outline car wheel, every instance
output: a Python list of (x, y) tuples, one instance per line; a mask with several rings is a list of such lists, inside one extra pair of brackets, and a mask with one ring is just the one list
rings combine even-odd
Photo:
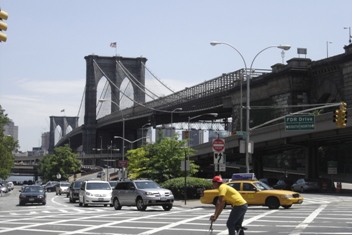
[(266, 199), (266, 204), (269, 208), (270, 209), (278, 209), (280, 206), (280, 201), (275, 197), (270, 197)]
[(79, 206), (82, 206), (82, 204), (79, 200)]
[(61, 192), (59, 192), (60, 197), (61, 196)]
[(281, 207), (285, 208), (283, 209), (288, 209), (293, 205), (286, 205)]
[(83, 203), (84, 207), (87, 207), (88, 205), (85, 200), (85, 198), (83, 198)]
[(170, 211), (173, 206), (172, 204), (167, 204), (169, 205), (164, 205), (162, 206), (165, 211)]
[(56, 195), (58, 195), (58, 192), (56, 190)]
[(137, 198), (136, 202), (136, 206), (139, 211), (145, 211), (147, 207), (146, 204), (145, 206), (142, 198)]
[(113, 202), (113, 207), (114, 205), (115, 210), (121, 210), (122, 206), (120, 204), (118, 199), (116, 197)]
[(69, 201), (71, 203), (75, 202), (74, 201), (70, 196)]

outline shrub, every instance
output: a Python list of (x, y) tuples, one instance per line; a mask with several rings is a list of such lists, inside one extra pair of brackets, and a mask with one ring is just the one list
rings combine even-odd
[[(202, 178), (191, 177), (187, 177), (186, 179), (186, 183), (187, 189), (186, 188), (187, 195), (187, 199), (199, 199), (200, 196), (203, 190), (210, 189), (212, 189), (212, 182), (208, 180), (206, 180)], [(176, 200), (181, 200), (185, 198), (184, 194), (185, 182), (185, 178), (183, 177), (178, 177), (180, 178), (176, 178), (169, 180), (159, 184), (163, 187), (171, 190)]]

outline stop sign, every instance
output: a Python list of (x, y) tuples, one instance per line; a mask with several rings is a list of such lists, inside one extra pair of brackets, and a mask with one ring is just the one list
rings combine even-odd
[(214, 152), (223, 152), (225, 149), (225, 143), (224, 139), (214, 139), (212, 143), (212, 147)]

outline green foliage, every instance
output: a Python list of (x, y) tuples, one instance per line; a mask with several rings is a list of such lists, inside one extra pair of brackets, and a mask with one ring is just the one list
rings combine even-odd
[(11, 171), (11, 169), (14, 165), (14, 157), (12, 153), (15, 149), (19, 147), (18, 142), (14, 140), (12, 136), (4, 136), (4, 130), (3, 132), (4, 127), (10, 120), (4, 112), (0, 104), (0, 178), (5, 179), (10, 175)]
[[(209, 180), (193, 177), (187, 177), (186, 180), (186, 185), (187, 199), (199, 199), (200, 195), (200, 194), (203, 190), (212, 189), (213, 187), (212, 182)], [(178, 177), (180, 178), (175, 178), (159, 184), (163, 187), (169, 189), (173, 192), (175, 199), (180, 200), (184, 199), (185, 177)]]
[[(156, 143), (144, 145), (140, 148), (128, 151), (126, 154), (129, 162), (128, 166), (129, 178), (148, 178), (158, 182), (163, 182), (167, 180), (182, 176), (184, 175), (184, 171), (181, 171), (181, 161), (193, 154), (194, 150), (186, 147), (186, 140), (178, 140), (176, 134), (174, 137), (168, 138), (160, 138)], [(190, 176), (198, 172), (199, 166), (190, 161), (190, 170), (187, 174)]]
[(67, 144), (63, 147), (59, 147), (54, 149), (54, 154), (50, 154), (43, 156), (39, 163), (39, 172), (42, 176), (43, 181), (58, 180), (56, 176), (59, 172), (61, 176), (61, 180), (67, 180), (70, 175), (75, 173), (81, 169), (81, 162), (77, 158), (78, 154), (74, 154), (71, 150)]

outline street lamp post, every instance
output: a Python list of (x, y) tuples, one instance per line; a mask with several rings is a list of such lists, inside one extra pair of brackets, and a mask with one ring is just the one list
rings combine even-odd
[[(184, 168), (185, 173), (184, 176), (184, 203), (186, 206), (187, 196), (187, 162), (189, 162), (189, 156), (187, 156), (187, 152), (185, 148)], [(188, 136), (190, 133), (190, 121), (193, 119), (200, 118), (198, 117), (205, 116), (212, 116), (217, 117), (218, 113), (204, 113), (206, 114), (202, 114), (192, 117), (189, 116), (188, 119)], [(187, 143), (188, 149), (190, 146), (189, 139), (188, 141), (187, 139)]]
[(249, 75), (248, 72), (247, 65), (245, 60), (243, 56), (235, 47), (230, 44), (225, 42), (220, 42), (214, 41), (210, 43), (213, 46), (220, 44), (223, 44), (231, 47), (236, 50), (241, 57), (244, 63), (245, 67), (246, 80), (247, 84), (246, 99), (246, 145), (245, 149), (246, 155), (246, 171), (248, 174), (250, 169), (249, 166), (249, 154), (252, 153), (252, 144), (250, 144), (250, 129), (249, 125), (250, 121), (250, 83), (252, 72), (252, 67), (254, 62), (258, 55), (262, 53), (264, 51), (270, 48), (276, 48), (274, 47), (284, 50), (288, 50), (292, 47), (289, 45), (276, 45), (267, 47), (258, 52), (252, 61), (251, 64), (249, 71)]
[(171, 128), (172, 130), (173, 120), (173, 113), (176, 111), (181, 111), (184, 109), (180, 108), (177, 108), (172, 111), (171, 112)]

